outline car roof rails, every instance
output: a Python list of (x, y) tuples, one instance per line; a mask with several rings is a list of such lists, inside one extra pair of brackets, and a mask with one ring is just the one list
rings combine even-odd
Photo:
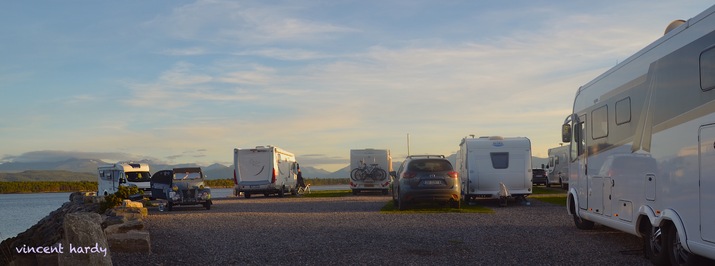
[(416, 158), (445, 158), (445, 156), (443, 155), (411, 155), (406, 157), (409, 159)]

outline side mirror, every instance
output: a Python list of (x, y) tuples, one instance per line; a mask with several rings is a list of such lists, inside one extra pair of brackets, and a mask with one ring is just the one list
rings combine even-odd
[(119, 184), (122, 184), (127, 183), (127, 180), (124, 178), (120, 178), (119, 180)]
[(562, 142), (567, 143), (571, 142), (572, 129), (570, 124), (563, 124), (562, 127)]

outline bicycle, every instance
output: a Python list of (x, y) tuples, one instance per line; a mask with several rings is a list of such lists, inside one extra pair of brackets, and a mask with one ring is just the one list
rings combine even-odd
[(369, 178), (370, 179), (377, 181), (385, 180), (387, 176), (387, 172), (379, 167), (379, 164), (370, 164), (369, 166), (362, 161), (360, 167), (351, 170), (351, 179), (355, 181), (363, 181)]
[(296, 193), (299, 197), (300, 196), (307, 193), (308, 194), (312, 193), (311, 192), (310, 188), (311, 184), (307, 184), (304, 186), (298, 186), (297, 191), (296, 189)]

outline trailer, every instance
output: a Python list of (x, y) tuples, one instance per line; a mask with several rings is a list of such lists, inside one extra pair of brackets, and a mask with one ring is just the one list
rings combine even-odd
[(465, 201), (469, 201), (478, 198), (499, 198), (503, 200), (512, 197), (523, 200), (532, 193), (531, 141), (525, 137), (515, 137), (505, 138), (500, 136), (477, 137), (466, 137), (462, 139), (455, 164), (461, 181), (461, 192)]
[(349, 184), (353, 194), (356, 195), (363, 191), (380, 191), (383, 195), (387, 195), (390, 187), (390, 178), (388, 174), (392, 169), (392, 160), (389, 149), (366, 149), (350, 149), (350, 182)]
[(293, 154), (280, 148), (272, 146), (258, 146), (254, 148), (234, 149), (234, 192), (236, 196), (243, 194), (245, 198), (249, 198), (255, 194), (262, 194), (267, 197), (272, 194), (276, 194), (282, 198), (286, 193), (297, 194), (297, 174), (299, 166)]
[(557, 185), (564, 189), (568, 189), (569, 177), (568, 158), (569, 146), (559, 146), (548, 150), (549, 161), (546, 167), (548, 179), (547, 187), (551, 187), (553, 185)]
[(116, 192), (120, 186), (135, 186), (144, 192), (144, 196), (149, 197), (151, 196), (151, 189), (150, 185), (151, 177), (149, 165), (145, 163), (119, 162), (117, 163), (98, 166), (98, 191), (97, 195), (101, 195), (105, 196)]
[(572, 114), (565, 119), (561, 132), (563, 142), (569, 143), (569, 190), (567, 196), (567, 209), (578, 229), (592, 229), (596, 223), (642, 237), (645, 254), (655, 265), (712, 265), (714, 262), (699, 262), (705, 258), (715, 259), (715, 209), (710, 206), (715, 200), (715, 5), (689, 20), (676, 20), (666, 27), (665, 35), (578, 89), (574, 98)]

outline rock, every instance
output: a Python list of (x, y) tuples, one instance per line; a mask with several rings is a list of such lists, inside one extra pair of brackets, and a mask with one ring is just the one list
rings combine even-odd
[(79, 212), (67, 214), (64, 218), (64, 222), (63, 226), (64, 232), (64, 237), (61, 243), (65, 252), (59, 254), (59, 265), (112, 265), (111, 256), (109, 252), (107, 240), (101, 226), (102, 218), (98, 213)]
[(148, 215), (148, 210), (145, 208), (122, 207), (121, 207), (116, 207), (112, 209), (107, 213), (107, 216), (124, 216), (125, 220), (140, 219), (146, 218)]
[(112, 252), (142, 253), (151, 253), (151, 249), (150, 238), (149, 232), (143, 231), (132, 230), (126, 233), (115, 234), (111, 234), (107, 236), (107, 241)]
[(136, 202), (129, 200), (123, 200), (122, 205), (123, 207), (138, 208), (142, 208), (144, 207), (142, 203), (140, 202)]
[(124, 233), (128, 232), (132, 230), (143, 230), (144, 226), (144, 224), (142, 220), (138, 219), (133, 219), (135, 220), (130, 220), (123, 223), (108, 226), (104, 231), (107, 236), (111, 235), (112, 234)]

